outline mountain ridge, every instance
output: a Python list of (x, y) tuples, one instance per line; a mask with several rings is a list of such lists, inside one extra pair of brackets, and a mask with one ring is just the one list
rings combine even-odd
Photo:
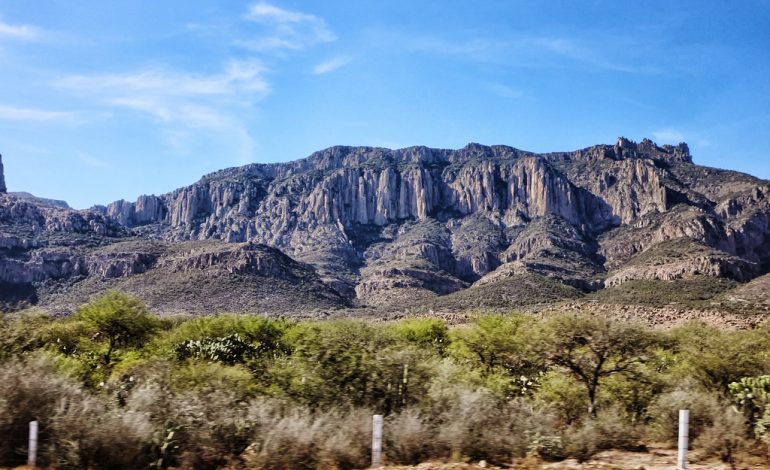
[[(281, 253), (313, 271), (322, 285), (340, 295), (337, 307), (397, 305), (416, 299), (423, 301), (471, 288), (535, 274), (586, 292), (641, 279), (674, 279), (705, 274), (745, 282), (770, 271), (770, 182), (744, 174), (695, 165), (687, 144), (658, 146), (647, 138), (638, 143), (620, 137), (614, 145), (597, 145), (570, 152), (533, 153), (502, 145), (486, 146), (472, 143), (454, 151), (417, 146), (394, 150), (376, 147), (334, 146), (297, 161), (227, 168), (204, 176), (197, 182), (162, 195), (141, 195), (135, 202), (119, 201), (81, 211), (44, 206), (5, 195), (0, 203), (1, 234), (0, 283), (69, 285), (62, 290), (76, 292), (80, 281), (111, 270), (82, 268), (95, 249), (128, 239), (155, 240), (165, 243), (203, 242), (259, 245)], [(118, 270), (120, 279), (145, 274)]]

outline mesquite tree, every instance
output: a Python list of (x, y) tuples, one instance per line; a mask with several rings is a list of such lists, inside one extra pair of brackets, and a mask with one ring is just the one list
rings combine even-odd
[(158, 326), (158, 321), (146, 308), (138, 298), (116, 291), (109, 291), (79, 308), (75, 315), (75, 320), (79, 320), (93, 332), (93, 339), (106, 342), (106, 350), (101, 357), (105, 367), (110, 367), (112, 362), (112, 356), (116, 348), (143, 344), (144, 340), (151, 336)]
[(536, 346), (553, 366), (562, 368), (585, 386), (588, 399), (588, 411), (590, 416), (597, 417), (597, 393), (603, 379), (616, 374), (622, 374), (633, 377), (639, 375), (638, 366), (646, 361), (655, 341), (652, 335), (637, 325), (610, 320), (596, 316), (584, 315), (565, 315), (550, 320), (538, 341)]

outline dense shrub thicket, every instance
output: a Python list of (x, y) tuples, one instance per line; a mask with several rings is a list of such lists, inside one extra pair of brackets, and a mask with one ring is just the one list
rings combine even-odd
[(482, 316), (472, 323), (451, 328), (437, 319), (409, 319), (388, 323), (342, 320), (299, 322), (255, 316), (222, 315), (206, 317), (156, 318), (136, 299), (113, 291), (85, 305), (66, 320), (31, 312), (0, 317), (0, 437), (0, 466), (24, 463), (27, 423), (35, 418), (41, 425), (40, 461), (54, 468), (339, 469), (365, 468), (369, 463), (371, 415), (385, 414), (385, 454), (390, 463), (412, 464), (431, 459), (482, 460), (505, 466), (521, 458), (586, 460), (602, 449), (638, 449), (650, 443), (675, 444), (678, 409), (691, 409), (691, 436), (701, 456), (733, 461), (742, 451), (765, 452), (770, 433), (770, 328), (742, 331), (725, 331), (696, 322), (666, 332), (595, 316), (567, 315), (543, 319), (519, 314)]

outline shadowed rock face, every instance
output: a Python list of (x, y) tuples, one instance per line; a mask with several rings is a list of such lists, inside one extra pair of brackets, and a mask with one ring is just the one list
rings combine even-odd
[(4, 173), (4, 169), (2, 161), (2, 155), (0, 155), (0, 193), (4, 193), (7, 192), (7, 189), (5, 181)]
[[(2, 257), (0, 275), (4, 281), (40, 283), (47, 279), (134, 276), (166, 261), (122, 256), (114, 267), (95, 267), (89, 244), (103, 246), (130, 236), (173, 243), (190, 240), (254, 243), (277, 249), (314, 271), (320, 281), (349, 301), (378, 305), (406, 297), (429, 298), (534, 272), (586, 291), (602, 287), (606, 279), (612, 286), (634, 279), (669, 279), (699, 273), (747, 280), (770, 269), (770, 183), (746, 175), (695, 166), (686, 145), (658, 146), (646, 139), (637, 144), (621, 137), (615, 145), (600, 145), (572, 152), (536, 154), (509, 147), (472, 144), (456, 151), (415, 147), (396, 150), (365, 147), (331, 147), (302, 160), (280, 164), (254, 164), (212, 173), (194, 184), (160, 196), (142, 196), (135, 202), (119, 201), (83, 212), (31, 205), (6, 195), (0, 208), (0, 222), (11, 228), (2, 245), (21, 254)], [(57, 240), (69, 237), (73, 233), (82, 253), (68, 261)], [(649, 250), (682, 238), (688, 240), (678, 250)], [(12, 238), (23, 228), (35, 236)], [(209, 256), (185, 263), (211, 263)], [(216, 260), (235, 256), (219, 253)], [(265, 276), (284, 276), (279, 271)]]

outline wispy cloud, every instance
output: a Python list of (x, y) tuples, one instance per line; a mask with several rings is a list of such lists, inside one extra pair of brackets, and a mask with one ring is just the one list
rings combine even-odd
[(44, 109), (10, 106), (0, 105), (0, 120), (27, 121), (52, 121), (57, 120), (72, 119), (76, 117), (76, 113), (70, 112), (56, 111)]
[[(234, 61), (227, 64), (223, 71), (217, 74), (207, 75), (185, 73), (165, 70), (148, 70), (118, 74), (79, 75), (63, 77), (54, 83), (59, 87), (99, 99), (103, 104), (130, 109), (150, 114), (164, 121), (201, 121), (193, 117), (201, 114), (200, 109), (211, 109), (226, 108), (231, 105), (249, 103), (270, 93), (270, 87), (264, 76), (266, 69), (258, 62), (252, 61), (242, 62)], [(190, 109), (198, 110), (191, 114)]]
[(468, 61), (489, 63), (526, 68), (588, 68), (605, 71), (628, 73), (659, 73), (653, 66), (637, 66), (629, 58), (622, 38), (575, 38), (567, 36), (517, 33), (506, 36), (488, 36), (452, 37), (432, 35), (412, 35), (390, 31), (375, 31), (370, 33), (374, 42), (394, 45), (409, 51), (451, 57)]
[(16, 25), (7, 23), (0, 19), (0, 38), (5, 37), (19, 40), (32, 41), (36, 40), (42, 37), (43, 31), (36, 27), (29, 25)]
[(335, 41), (337, 38), (333, 31), (329, 28), (325, 20), (312, 14), (296, 11), (287, 10), (265, 2), (259, 2), (251, 6), (244, 18), (252, 22), (262, 25), (266, 30), (264, 36), (254, 39), (236, 41), (239, 45), (255, 51), (288, 50), (297, 50), (323, 43)]
[(320, 63), (315, 66), (311, 72), (315, 75), (321, 75), (329, 73), (339, 69), (351, 63), (353, 59), (350, 57), (343, 56), (339, 56), (327, 60)]
[(139, 96), (158, 96), (171, 97), (228, 95), (240, 92), (263, 94), (269, 92), (270, 88), (264, 77), (265, 69), (259, 62), (254, 61), (242, 62), (234, 61), (229, 63), (222, 73), (209, 76), (157, 70), (149, 70), (119, 74), (78, 75), (61, 78), (56, 84), (62, 87), (93, 93), (123, 94), (125, 99), (132, 100)]
[(230, 61), (221, 72), (207, 75), (169, 70), (145, 70), (122, 73), (66, 76), (55, 81), (54, 85), (87, 99), (95, 99), (98, 106), (134, 111), (158, 121), (163, 125), (159, 128), (161, 135), (166, 137), (169, 146), (179, 153), (186, 153), (187, 143), (206, 136), (217, 136), (235, 147), (235, 159), (242, 164), (252, 160), (255, 144), (244, 122), (252, 105), (270, 93), (270, 86), (265, 77), (266, 69), (259, 61)]

